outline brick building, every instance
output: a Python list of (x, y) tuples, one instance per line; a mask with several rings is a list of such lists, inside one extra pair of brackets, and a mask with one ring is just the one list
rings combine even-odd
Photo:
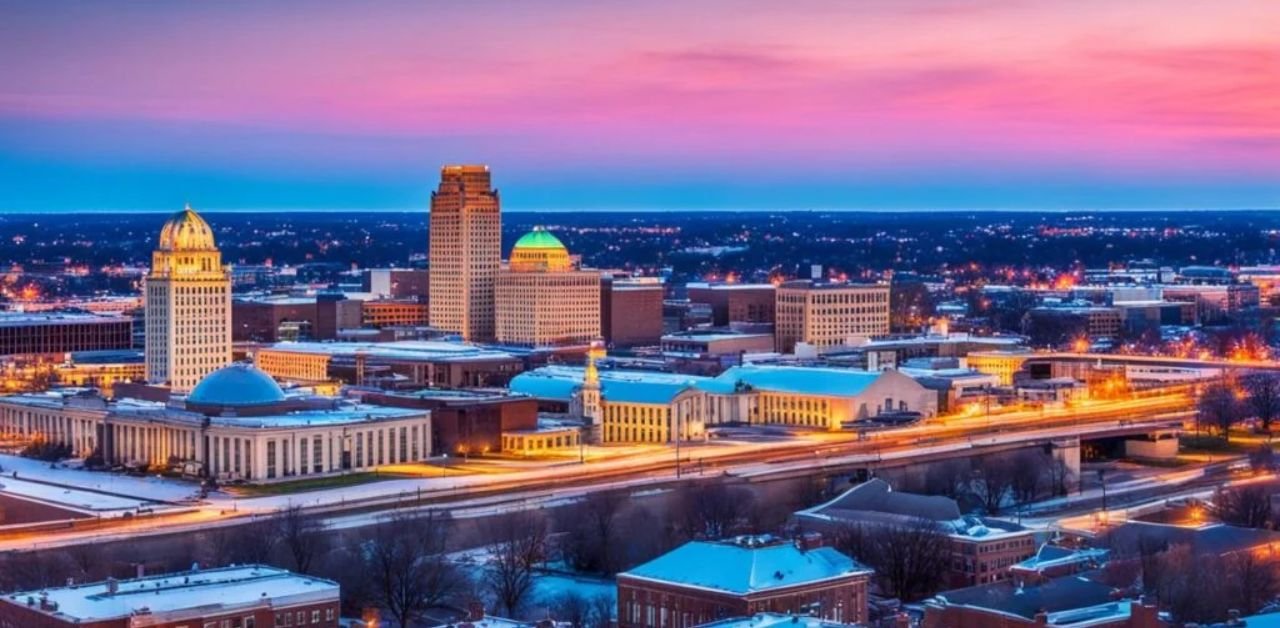
[(393, 326), (407, 326), (428, 325), (429, 307), (427, 303), (409, 299), (394, 300), (390, 299), (381, 299), (361, 302), (361, 326), (368, 328), (379, 328)]
[(650, 346), (658, 344), (663, 331), (663, 311), (664, 285), (660, 278), (620, 278), (604, 273), (601, 283), (601, 333), (608, 346), (619, 347)]
[(313, 628), (334, 628), (338, 627), (340, 592), (338, 583), (267, 566), (249, 565), (167, 574), (126, 580), (116, 580), (0, 595), (0, 623), (28, 628), (159, 628), (206, 627), (271, 628), (277, 626)]
[(1102, 581), (1102, 572), (1095, 571), (1028, 584), (1007, 581), (943, 592), (926, 602), (922, 628), (1018, 628), (1026, 626), (1088, 626), (1092, 628), (1160, 628), (1167, 625), (1159, 619), (1157, 606), (1137, 599), (1126, 592)]
[(867, 589), (872, 570), (833, 549), (811, 541), (789, 541), (767, 536), (753, 536), (713, 542), (693, 541), (618, 576), (618, 628), (686, 628), (718, 620), (767, 613), (809, 614), (824, 620), (850, 624), (867, 621)]
[(363, 398), (373, 404), (385, 406), (429, 409), (431, 413), (432, 456), (443, 454), (456, 455), (495, 453), (503, 450), (503, 434), (509, 432), (535, 430), (538, 424), (538, 401), (530, 397), (476, 391), (426, 389), (410, 392), (365, 394)]
[(1036, 554), (1036, 544), (1033, 531), (1011, 522), (991, 518), (962, 515), (955, 500), (946, 497), (919, 495), (895, 491), (883, 480), (874, 479), (854, 487), (829, 502), (796, 513), (796, 518), (803, 526), (822, 531), (849, 525), (882, 526), (908, 526), (923, 521), (933, 522), (949, 539), (951, 550), (951, 567), (947, 575), (949, 586), (958, 587), (997, 582), (1008, 578), (1008, 571), (1011, 566)]

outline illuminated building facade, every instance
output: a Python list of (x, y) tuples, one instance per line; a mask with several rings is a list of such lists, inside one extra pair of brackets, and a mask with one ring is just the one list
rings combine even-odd
[(497, 339), (500, 343), (533, 347), (545, 347), (563, 345), (585, 345), (600, 337), (600, 272), (577, 268), (563, 244), (553, 235), (537, 226), (533, 231), (521, 237), (513, 247), (508, 264), (498, 275), (496, 295), (496, 323)]
[(775, 324), (776, 347), (779, 352), (792, 353), (800, 342), (820, 350), (848, 344), (853, 338), (885, 335), (890, 332), (890, 289), (889, 285), (824, 282), (808, 280), (796, 280), (782, 283), (776, 290)]
[(430, 233), (429, 254), (430, 325), (441, 330), (459, 333), (465, 340), (479, 342), (492, 341), (495, 333), (495, 283), (499, 272), (501, 252), (501, 223), (499, 194), (492, 186), (488, 167), (478, 165), (451, 165), (443, 167), (438, 189), (432, 194), (429, 222)]
[(147, 466), (230, 480), (265, 482), (298, 476), (334, 474), (354, 470), (370, 470), (383, 465), (422, 461), (431, 451), (430, 411), (388, 407), (323, 396), (288, 397), (265, 372), (239, 362), (223, 367), (202, 379), (186, 397), (167, 403), (127, 399), (111, 402), (100, 396), (67, 391), (0, 397), (0, 434), (17, 439), (39, 440), (70, 445), (73, 456), (82, 457), (98, 451), (108, 465)]
[(153, 253), (152, 268), (145, 281), (145, 317), (146, 333), (145, 356), (147, 379), (150, 383), (166, 385), (177, 391), (189, 391), (201, 378), (229, 363), (231, 359), (231, 285), (229, 273), (222, 265), (211, 227), (188, 206), (168, 219), (161, 232), (158, 247)]

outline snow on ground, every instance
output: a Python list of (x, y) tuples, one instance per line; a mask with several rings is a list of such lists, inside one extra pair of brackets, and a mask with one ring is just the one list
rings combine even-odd
[(19, 479), (31, 479), (76, 489), (100, 492), (137, 500), (152, 500), (178, 502), (193, 498), (199, 489), (195, 483), (168, 478), (127, 476), (113, 473), (59, 467), (53, 468), (46, 462), (9, 455), (0, 454), (0, 468), (4, 469), (0, 476), (0, 482), (11, 478), (16, 470)]
[(89, 514), (105, 514), (134, 511), (139, 508), (155, 506), (153, 502), (63, 487), (17, 479), (7, 476), (0, 479), (0, 493), (11, 495), (66, 508)]

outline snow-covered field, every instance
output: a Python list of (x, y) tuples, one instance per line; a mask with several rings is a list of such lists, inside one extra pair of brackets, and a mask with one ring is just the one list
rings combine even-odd
[(158, 477), (134, 477), (62, 467), (51, 468), (49, 463), (0, 453), (0, 485), (5, 486), (0, 491), (45, 502), (91, 512), (135, 509), (140, 506), (149, 507), (160, 506), (151, 502), (180, 502), (194, 497), (199, 488), (192, 483)]

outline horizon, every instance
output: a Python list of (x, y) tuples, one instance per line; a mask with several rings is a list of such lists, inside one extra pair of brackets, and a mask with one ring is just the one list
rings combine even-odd
[(1190, 0), (1032, 4), (1003, 0), (844, 3), (812, 0), (786, 6), (718, 0), (679, 3), (667, 0), (641, 5), (518, 4), (427, 5), (378, 2), (358, 8), (332, 1), (150, 5), (10, 3), (0, 30), (0, 212), (167, 211), (189, 199), (210, 211), (409, 211), (426, 206), (444, 163), (488, 163), (507, 211), (1137, 211), (1280, 208), (1280, 49), (1274, 42), (1280, 11), (1265, 0), (1229, 0), (1208, 5)]

